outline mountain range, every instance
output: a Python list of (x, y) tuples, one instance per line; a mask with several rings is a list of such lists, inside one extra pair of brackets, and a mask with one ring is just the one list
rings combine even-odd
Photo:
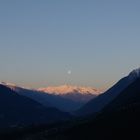
[(22, 87), (20, 87), (16, 85), (9, 83), (2, 82), (1, 84), (8, 87), (19, 94), (20, 95), (22, 95), (32, 99), (47, 107), (53, 107), (57, 108), (62, 111), (69, 112), (75, 111), (75, 110), (79, 109), (79, 108), (90, 100), (96, 97), (100, 94), (101, 94), (101, 91), (88, 87), (81, 87), (71, 86), (65, 85), (57, 87), (51, 87), (35, 89), (29, 89)]
[(69, 114), (61, 111), (56, 108), (49, 107), (45, 107), (39, 103), (31, 99), (21, 95), (17, 94), (16, 92), (5, 86), (0, 84), (0, 128), (10, 128), (20, 126), (33, 125), (31, 124), (38, 125), (36, 124), (48, 123), (46, 124), (57, 122), (61, 120), (66, 120), (71, 117), (70, 116)]
[[(131, 72), (128, 76), (122, 79), (110, 89), (108, 91), (103, 94), (92, 100), (84, 106), (84, 110), (87, 106), (94, 109), (93, 110), (88, 113), (89, 119), (87, 116), (86, 120), (82, 121), (80, 124), (76, 124), (75, 126), (70, 128), (69, 130), (65, 130), (61, 135), (66, 137), (63, 139), (69, 139), (67, 140), (74, 139), (87, 139), (91, 140), (92, 139), (97, 140), (108, 139), (106, 140), (119, 139), (140, 139), (139, 131), (140, 127), (140, 74), (140, 69), (136, 69)], [(95, 118), (94, 116), (93, 118), (93, 114), (95, 114), (95, 111), (93, 106), (93, 105), (97, 105), (97, 102), (100, 107), (96, 110), (96, 112), (99, 111)], [(101, 101), (103, 101), (103, 105), (101, 106), (100, 100)], [(115, 94), (115, 98), (114, 96), (113, 94)], [(110, 100), (107, 98), (111, 98)], [(106, 103), (105, 99), (107, 99)], [(113, 91), (114, 89), (114, 92), (110, 92)], [(110, 96), (112, 95), (113, 97)]]
[(118, 81), (117, 83), (104, 93), (95, 98), (91, 100), (87, 103), (81, 108), (77, 111), (77, 114), (85, 116), (88, 115), (94, 114), (94, 113), (102, 111), (103, 108), (111, 102), (117, 97), (119, 96), (117, 95), (120, 95), (123, 90), (124, 90), (136, 80), (139, 78), (140, 78), (140, 69), (136, 69), (134, 70), (127, 76)]
[(36, 137), (37, 136), (38, 139), (43, 137), (45, 139), (52, 140), (50, 139), (66, 140), (77, 139), (86, 140), (84, 139), (93, 140), (91, 139), (97, 140), (101, 140), (105, 139), (109, 140), (116, 139), (140, 139), (139, 131), (140, 127), (140, 73), (140, 69), (137, 69), (132, 71), (129, 75), (123, 78), (112, 87), (104, 93), (98, 96), (90, 101), (80, 109), (76, 112), (82, 116), (83, 116), (83, 113), (85, 117), (81, 119), (76, 121), (70, 123), (72, 124), (66, 124), (66, 126), (61, 127), (59, 126), (54, 128), (57, 128), (57, 132), (54, 131), (52, 135), (48, 137), (49, 136), (44, 136), (47, 132), (42, 130), (41, 135), (33, 135)]
[[(74, 116), (61, 110), (56, 106), (52, 107), (54, 101), (54, 97), (59, 98), (75, 101), (71, 99), (63, 97), (64, 95), (71, 94), (79, 94), (79, 91), (81, 91), (81, 95), (87, 95), (89, 90), (91, 93), (91, 89), (86, 90), (85, 88), (80, 88), (68, 86), (54, 87), (40, 89), (36, 90), (27, 89), (4, 83), (0, 84), (0, 121), (1, 127), (7, 126), (11, 127), (21, 125), (27, 125), (37, 123), (37, 124), (46, 123), (52, 123), (70, 120), (65, 123), (60, 123), (56, 125), (49, 127), (37, 130), (30, 135), (26, 134), (26, 138), (35, 139), (56, 139), (61, 140), (66, 139), (70, 140), (71, 139), (92, 139), (96, 140), (105, 139), (111, 140), (115, 138), (120, 139), (124, 139), (128, 136), (133, 138), (136, 136), (140, 138), (138, 130), (140, 129), (140, 119), (139, 121), (140, 113), (140, 69), (136, 69), (129, 73), (129, 75), (125, 77), (120, 80), (108, 90), (104, 93), (101, 94), (94, 97), (80, 108), (73, 112)], [(53, 97), (52, 102), (49, 102), (50, 97)], [(82, 93), (83, 90), (86, 93)], [(93, 95), (96, 93), (92, 93)]]
[(67, 85), (64, 85), (60, 86), (43, 88), (39, 88), (38, 90), (43, 92), (55, 95), (58, 95), (65, 98), (78, 102), (83, 102), (83, 103), (87, 102), (91, 99), (92, 99), (102, 93), (101, 91), (94, 88), (88, 87), (83, 87), (73, 86)]

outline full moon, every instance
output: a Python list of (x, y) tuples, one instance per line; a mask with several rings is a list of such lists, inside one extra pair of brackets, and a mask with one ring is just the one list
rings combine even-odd
[(71, 70), (68, 70), (67, 74), (68, 73), (70, 75), (72, 73)]

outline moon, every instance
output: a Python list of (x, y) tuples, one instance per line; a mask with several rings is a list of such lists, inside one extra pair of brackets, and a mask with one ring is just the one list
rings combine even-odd
[(71, 70), (68, 70), (67, 74), (68, 73), (70, 75), (72, 73)]

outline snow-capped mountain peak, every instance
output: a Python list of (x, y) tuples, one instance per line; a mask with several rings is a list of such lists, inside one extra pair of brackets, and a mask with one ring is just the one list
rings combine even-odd
[(0, 84), (5, 86), (9, 88), (14, 91), (17, 91), (18, 93), (19, 89), (26, 89), (33, 90), (33, 89), (21, 86), (19, 86), (15, 84), (7, 82), (0, 82)]
[(131, 72), (130, 71), (129, 78), (133, 80), (134, 80), (138, 78), (140, 78), (140, 68), (138, 68), (136, 69)]
[(16, 89), (18, 86), (12, 83), (4, 82), (0, 82), (0, 84), (5, 86), (13, 90), (17, 90)]
[(81, 87), (66, 85), (61, 85), (63, 86), (59, 86), (53, 87), (54, 86), (45, 88), (40, 88), (37, 90), (45, 92), (52, 94), (60, 95), (61, 94), (62, 95), (70, 93), (74, 93), (87, 94), (91, 94), (98, 95), (102, 92), (94, 88), (88, 87)]

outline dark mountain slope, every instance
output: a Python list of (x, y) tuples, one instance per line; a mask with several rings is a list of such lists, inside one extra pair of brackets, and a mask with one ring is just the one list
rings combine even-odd
[(64, 98), (58, 95), (53, 95), (38, 91), (26, 89), (20, 88), (18, 88), (18, 92), (16, 92), (20, 95), (22, 95), (30, 98), (38, 102), (47, 107), (53, 107), (57, 108), (62, 111), (71, 112), (69, 111), (75, 110), (80, 107), (82, 103), (73, 101), (69, 99)]
[(105, 106), (110, 102), (116, 97), (119, 96), (117, 95), (121, 93), (120, 92), (124, 89), (131, 83), (128, 79), (127, 77), (124, 78), (120, 80), (120, 81), (107, 91), (106, 92), (102, 94), (90, 101), (77, 111), (77, 114), (80, 115), (84, 116), (88, 115), (101, 111), (104, 107)]
[(18, 125), (38, 124), (41, 123), (50, 123), (58, 121), (67, 119), (70, 117), (68, 113), (64, 113), (54, 108), (46, 108), (40, 104), (31, 99), (27, 98), (28, 97), (18, 95), (18, 94), (5, 86), (1, 85), (0, 86), (0, 126), (1, 128), (6, 127), (15, 127)]
[(85, 115), (90, 115), (94, 113), (100, 112), (103, 108), (111, 102), (124, 90), (136, 80), (138, 79), (136, 78), (140, 78), (140, 69), (136, 69), (132, 71), (128, 76), (123, 78), (112, 87), (104, 93), (100, 95), (94, 99), (90, 101), (76, 112), (78, 115), (87, 116)]
[(31, 89), (22, 88), (14, 85), (5, 83), (4, 82), (2, 83), (5, 87), (6, 86), (10, 88), (14, 91), (20, 95), (24, 96), (36, 101), (37, 102), (41, 104), (46, 107), (53, 107), (65, 112), (70, 112), (74, 110), (79, 109), (84, 103), (76, 101), (74, 101), (70, 99), (64, 98), (66, 97), (62, 97), (59, 95), (55, 95), (44, 92), (39, 91)]
[(104, 108), (104, 111), (109, 111), (128, 109), (128, 110), (131, 109), (138, 107), (140, 107), (140, 78), (138, 78), (135, 82), (130, 85), (124, 90), (109, 104)]
[(138, 78), (125, 89), (110, 103), (105, 107), (100, 115), (99, 115), (94, 119), (80, 125), (78, 125), (64, 132), (65, 133), (60, 135), (65, 136), (65, 138), (72, 139), (72, 138), (79, 139), (86, 139), (93, 140), (91, 139), (98, 140), (103, 139), (107, 140), (118, 139), (128, 139), (126, 138), (133, 139), (140, 139), (139, 131), (140, 127), (140, 78)]

